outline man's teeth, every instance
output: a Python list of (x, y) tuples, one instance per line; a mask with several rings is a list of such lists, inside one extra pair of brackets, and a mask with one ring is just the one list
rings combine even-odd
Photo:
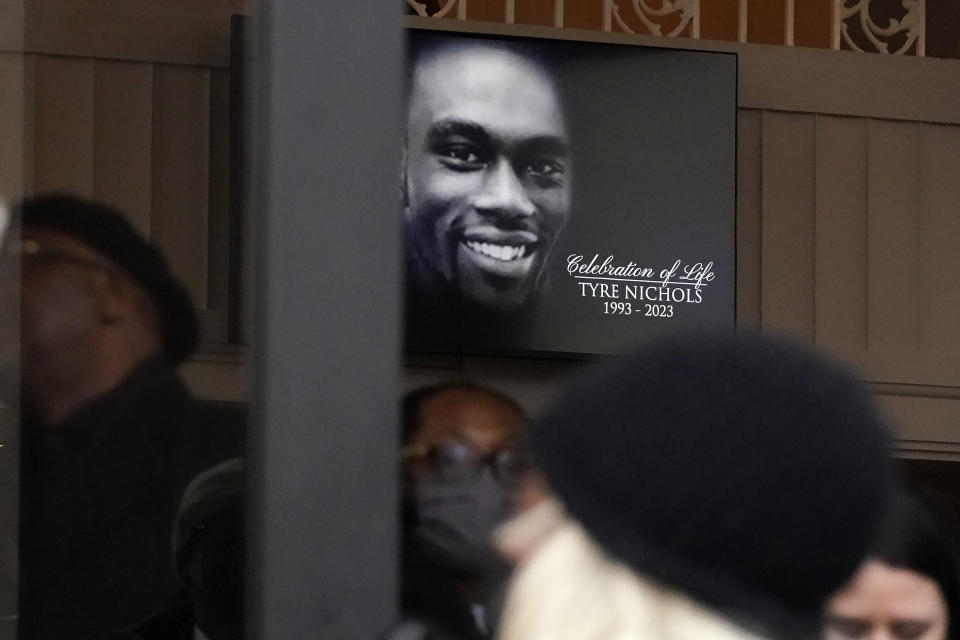
[(465, 244), (472, 250), (485, 256), (504, 261), (510, 261), (522, 258), (527, 255), (527, 245), (516, 246), (495, 244), (472, 241), (466, 241)]

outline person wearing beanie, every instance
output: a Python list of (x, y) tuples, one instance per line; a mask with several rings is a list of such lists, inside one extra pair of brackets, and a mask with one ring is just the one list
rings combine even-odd
[(22, 638), (104, 638), (157, 610), (180, 586), (169, 559), (170, 533), (181, 492), (193, 476), (218, 461), (241, 454), (244, 438), (243, 419), (236, 411), (204, 405), (192, 399), (173, 368), (194, 350), (197, 340), (197, 321), (190, 299), (160, 253), (135, 230), (122, 213), (98, 203), (59, 193), (25, 200), (12, 210), (22, 233), (9, 235), (2, 250), (21, 258), (21, 439), (20, 624)]
[(726, 334), (676, 337), (647, 345), (630, 356), (613, 361), (574, 383), (530, 430), (535, 461), (554, 495), (501, 528), (498, 542), (508, 556), (521, 559), (502, 618), (500, 640), (802, 639), (819, 637), (822, 607), (856, 570), (883, 515), (893, 483), (888, 431), (862, 388), (848, 373), (800, 348), (776, 340)]
[(181, 499), (173, 530), (172, 543), (172, 561), (184, 585), (183, 591), (157, 614), (135, 628), (118, 636), (115, 640), (241, 640), (244, 636), (244, 596), (245, 548), (244, 519), (246, 499), (246, 482), (245, 461), (239, 457), (218, 464), (200, 474), (189, 483)]

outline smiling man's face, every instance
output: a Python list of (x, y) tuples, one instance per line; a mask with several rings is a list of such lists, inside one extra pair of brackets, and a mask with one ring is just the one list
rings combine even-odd
[(567, 131), (557, 91), (547, 71), (529, 59), (494, 45), (472, 43), (441, 49), (419, 59), (413, 74), (408, 113), (405, 179), (407, 237), (420, 273), (410, 276), (433, 279), (431, 283), (453, 289), (462, 299), (490, 308), (507, 310), (521, 306), (536, 288), (570, 211), (570, 166)]

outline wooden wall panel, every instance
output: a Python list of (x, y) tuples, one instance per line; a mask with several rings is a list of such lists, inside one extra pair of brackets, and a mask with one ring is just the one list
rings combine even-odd
[(762, 241), (761, 220), (762, 216), (761, 195), (761, 150), (762, 146), (761, 123), (762, 114), (758, 111), (742, 109), (738, 110), (737, 170), (737, 323), (740, 327), (760, 325), (761, 316), (761, 251)]
[(210, 125), (210, 82), (208, 69), (162, 65), (157, 65), (155, 69), (152, 144), (151, 234), (154, 241), (164, 251), (176, 275), (183, 280), (197, 307), (204, 308), (207, 304), (207, 292)]
[(922, 349), (941, 354), (960, 355), (960, 227), (960, 127), (933, 125), (921, 125), (920, 154), (921, 217), (920, 244), (920, 341)]
[(34, 187), (36, 191), (65, 190), (84, 196), (92, 196), (93, 182), (94, 75), (94, 61), (89, 59), (38, 56), (35, 63), (35, 93), (34, 98), (35, 128), (34, 151)]
[(27, 51), (49, 54), (226, 67), (229, 63), (229, 21), (232, 14), (249, 13), (248, 1), (242, 0), (123, 0), (29, 0), (25, 5), (24, 45)]
[(146, 235), (150, 235), (151, 181), (151, 151), (153, 96), (153, 65), (138, 63), (95, 61), (94, 72), (93, 197), (118, 207), (128, 214), (137, 228)]
[(919, 124), (870, 120), (868, 124), (868, 305), (869, 322), (868, 343), (870, 349), (897, 351), (916, 351), (919, 347), (919, 270), (920, 266), (919, 165)]
[(952, 387), (960, 390), (960, 356), (918, 351), (870, 350), (872, 351), (847, 352), (843, 353), (844, 358), (863, 374), (863, 379), (878, 383), (916, 385), (928, 387)]
[(25, 22), (24, 17), (26, 0), (0, 0), (0, 37), (0, 50), (15, 52), (21, 52), (23, 48)]
[(34, 193), (35, 185), (36, 130), (36, 66), (37, 56), (33, 54), (26, 54), (24, 59), (23, 112), (24, 125), (23, 152), (23, 195), (28, 195)]
[(867, 303), (866, 299), (867, 271), (866, 241), (867, 225), (866, 125), (863, 119), (816, 116), (815, 231), (815, 281), (816, 285), (815, 338), (818, 345), (833, 349), (865, 350), (867, 346)]
[(786, 332), (801, 341), (812, 342), (814, 327), (814, 123), (812, 115), (764, 112), (762, 116), (762, 249), (761, 312), (764, 327)]
[(12, 201), (24, 195), (25, 167), (25, 104), (24, 88), (26, 59), (22, 54), (0, 52), (0, 201)]
[(210, 81), (210, 133), (209, 202), (208, 287), (207, 306), (203, 318), (203, 334), (207, 340), (226, 342), (228, 338), (229, 281), (231, 264), (230, 255), (230, 240), (231, 206), (229, 188), (230, 162), (230, 80), (228, 70), (211, 70)]
[(199, 353), (180, 365), (179, 372), (185, 383), (195, 395), (203, 399), (224, 402), (249, 402), (250, 376), (243, 353), (238, 352), (222, 354), (214, 353)]
[(960, 399), (953, 397), (908, 396), (895, 394), (879, 396), (879, 404), (892, 425), (898, 440), (897, 446), (912, 452), (919, 453), (924, 457), (960, 459), (960, 449), (957, 445), (957, 433), (960, 428)]

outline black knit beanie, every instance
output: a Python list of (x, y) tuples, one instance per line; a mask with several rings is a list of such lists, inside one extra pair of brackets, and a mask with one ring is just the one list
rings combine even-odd
[(182, 285), (170, 271), (162, 254), (141, 236), (122, 213), (105, 205), (64, 194), (49, 194), (22, 201), (15, 209), (23, 225), (48, 228), (67, 234), (114, 262), (137, 281), (155, 301), (160, 315), (162, 348), (166, 357), (173, 363), (180, 362), (194, 350), (198, 337), (198, 321), (188, 294)]
[(723, 334), (671, 339), (646, 346), (631, 356), (611, 362), (572, 385), (532, 429), (532, 445), (540, 467), (566, 508), (606, 551), (645, 576), (674, 587), (742, 625), (781, 638), (815, 635), (823, 602), (854, 572), (883, 513), (892, 482), (887, 431), (861, 386), (851, 376), (802, 349), (777, 341)]
[(174, 564), (178, 572), (183, 575), (186, 571), (189, 560), (190, 545), (194, 537), (200, 534), (206, 523), (218, 519), (232, 519), (239, 532), (241, 527), (246, 482), (245, 459), (233, 458), (214, 465), (194, 477), (184, 491), (175, 520), (171, 545)]

